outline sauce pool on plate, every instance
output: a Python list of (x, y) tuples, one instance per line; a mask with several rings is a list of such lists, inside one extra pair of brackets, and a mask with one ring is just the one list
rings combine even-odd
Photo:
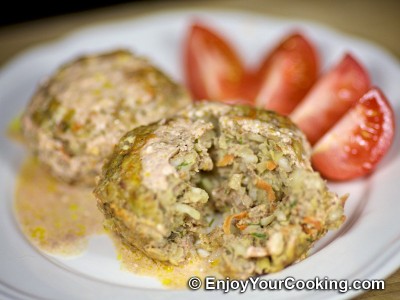
[(193, 259), (180, 266), (174, 266), (164, 262), (156, 261), (148, 257), (140, 251), (128, 248), (116, 237), (104, 230), (103, 225), (103, 217), (97, 207), (96, 200), (92, 193), (92, 188), (70, 185), (57, 180), (46, 171), (35, 158), (30, 157), (23, 164), (19, 174), (16, 186), (14, 204), (15, 214), (22, 232), (31, 243), (42, 252), (60, 257), (71, 257), (84, 254), (90, 237), (97, 234), (108, 234), (113, 241), (118, 253), (117, 258), (121, 264), (121, 270), (131, 272), (139, 275), (156, 277), (164, 286), (171, 288), (185, 288), (188, 278), (192, 276), (202, 277), (213, 274), (212, 267), (215, 262), (201, 259)]
[(73, 186), (63, 183), (48, 174), (34, 158), (28, 158), (24, 163), (21, 169), (17, 182), (14, 205), (16, 216), (22, 231), (29, 241), (42, 251), (50, 254), (70, 256), (77, 255), (83, 252), (86, 248), (88, 237), (95, 234), (99, 234), (104, 232), (102, 224), (103, 218), (96, 206), (96, 201), (92, 193), (92, 188)]

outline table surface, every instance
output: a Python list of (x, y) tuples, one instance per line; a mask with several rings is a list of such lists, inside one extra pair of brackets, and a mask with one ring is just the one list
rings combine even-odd
[[(145, 14), (167, 10), (187, 8), (210, 8), (249, 11), (284, 17), (313, 20), (322, 23), (347, 33), (367, 39), (379, 44), (400, 59), (400, 1), (392, 0), (379, 1), (357, 0), (326, 1), (296, 0), (275, 1), (269, 0), (248, 0), (244, 1), (236, 0), (208, 0), (198, 1), (181, 1), (142, 1), (135, 3), (125, 4), (62, 16), (49, 18), (0, 28), (0, 66), (29, 47), (61, 37), (66, 34), (83, 26), (95, 23), (107, 22), (137, 17)], [(400, 294), (400, 269), (386, 280), (386, 287), (384, 291), (369, 291), (356, 298), (359, 299), (400, 299)]]

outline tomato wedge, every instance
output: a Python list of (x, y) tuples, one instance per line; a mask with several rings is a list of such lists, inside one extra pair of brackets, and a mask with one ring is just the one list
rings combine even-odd
[(318, 75), (318, 61), (317, 54), (313, 45), (302, 35), (298, 33), (294, 33), (288, 37), (270, 54), (263, 61), (257, 75), (259, 82), (258, 93), (256, 97), (256, 105), (265, 108), (273, 110), (285, 115), (290, 113), (304, 97), (316, 80)]
[(371, 88), (345, 115), (316, 145), (313, 150), (312, 161), (314, 168), (322, 174), (325, 178), (333, 180), (346, 180), (353, 179), (368, 174), (375, 168), (377, 164), (386, 153), (393, 142), (395, 125), (394, 120), (394, 113), (389, 103), (383, 93), (377, 88)]
[(304, 99), (292, 113), (290, 118), (303, 130), (311, 144), (315, 144), (350, 108), (361, 96), (367, 92), (370, 87), (370, 80), (368, 74), (365, 70), (350, 54), (346, 54), (339, 64), (337, 65), (327, 73), (321, 77)]
[(240, 100), (245, 98), (242, 94), (242, 82), (245, 76), (245, 71), (242, 62), (231, 46), (223, 38), (213, 31), (198, 23), (192, 25), (184, 47), (184, 71), (188, 86), (194, 99), (199, 100), (205, 99), (222, 101), (236, 99)]

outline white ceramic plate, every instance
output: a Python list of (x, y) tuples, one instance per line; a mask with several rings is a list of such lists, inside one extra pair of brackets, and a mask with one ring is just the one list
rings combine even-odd
[[(194, 16), (213, 25), (229, 38), (249, 64), (254, 63), (280, 39), (293, 29), (299, 29), (312, 39), (318, 47), (324, 68), (330, 66), (342, 56), (345, 51), (351, 51), (369, 70), (374, 84), (380, 86), (391, 101), (398, 116), (400, 109), (400, 65), (393, 57), (381, 49), (364, 41), (346, 36), (316, 24), (301, 21), (285, 20), (238, 12), (180, 11), (159, 14), (124, 22), (106, 24), (81, 30), (57, 42), (32, 49), (19, 56), (3, 68), (0, 73), (0, 129), (2, 134), (11, 119), (22, 111), (39, 82), (54, 71), (58, 66), (80, 54), (125, 46), (148, 57), (178, 81), (182, 81), (181, 45), (184, 34)], [(198, 292), (165, 290), (155, 279), (137, 276), (120, 271), (113, 247), (109, 239), (103, 236), (93, 238), (86, 253), (78, 258), (66, 259), (47, 256), (34, 249), (21, 234), (13, 214), (13, 195), (16, 174), (25, 154), (19, 146), (14, 144), (2, 135), (0, 139), (0, 296), (15, 299), (187, 299), (201, 299), (220, 296), (221, 292)], [(400, 267), (400, 229), (398, 225), (400, 210), (398, 179), (400, 175), (399, 134), (397, 134), (394, 146), (374, 174), (366, 179), (330, 186), (340, 194), (351, 192), (346, 208), (347, 221), (340, 230), (330, 233), (318, 243), (309, 258), (278, 273), (266, 276), (264, 278), (283, 278), (290, 276), (300, 279), (328, 276), (333, 279), (383, 279)], [(318, 292), (294, 291), (290, 292), (248, 291), (252, 299), (264, 299), (272, 295), (276, 299), (307, 297), (308, 299), (327, 298), (347, 298), (355, 295), (354, 290), (342, 295), (335, 291)], [(239, 297), (239, 293), (230, 293), (230, 297)]]

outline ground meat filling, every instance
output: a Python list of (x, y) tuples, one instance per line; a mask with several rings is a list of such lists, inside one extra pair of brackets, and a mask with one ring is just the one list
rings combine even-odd
[(95, 191), (99, 201), (99, 206), (106, 216), (108, 226), (114, 230), (126, 244), (139, 248), (152, 258), (178, 264), (193, 256), (207, 257), (222, 275), (243, 278), (254, 275), (278, 271), (303, 257), (315, 241), (325, 234), (329, 229), (338, 227), (343, 221), (343, 199), (328, 191), (325, 182), (311, 168), (309, 161), (309, 147), (302, 133), (286, 118), (271, 112), (243, 106), (230, 106), (213, 103), (202, 103), (189, 108), (172, 119), (136, 129), (123, 137), (105, 167), (100, 181)]
[(61, 67), (38, 88), (22, 117), (23, 132), (26, 143), (42, 163), (58, 178), (69, 183), (76, 183), (94, 186), (96, 177), (100, 174), (104, 159), (111, 154), (114, 146), (126, 132), (140, 125), (146, 125), (172, 115), (190, 103), (190, 98), (184, 88), (173, 81), (144, 58), (138, 57), (125, 50), (111, 52), (81, 57)]

